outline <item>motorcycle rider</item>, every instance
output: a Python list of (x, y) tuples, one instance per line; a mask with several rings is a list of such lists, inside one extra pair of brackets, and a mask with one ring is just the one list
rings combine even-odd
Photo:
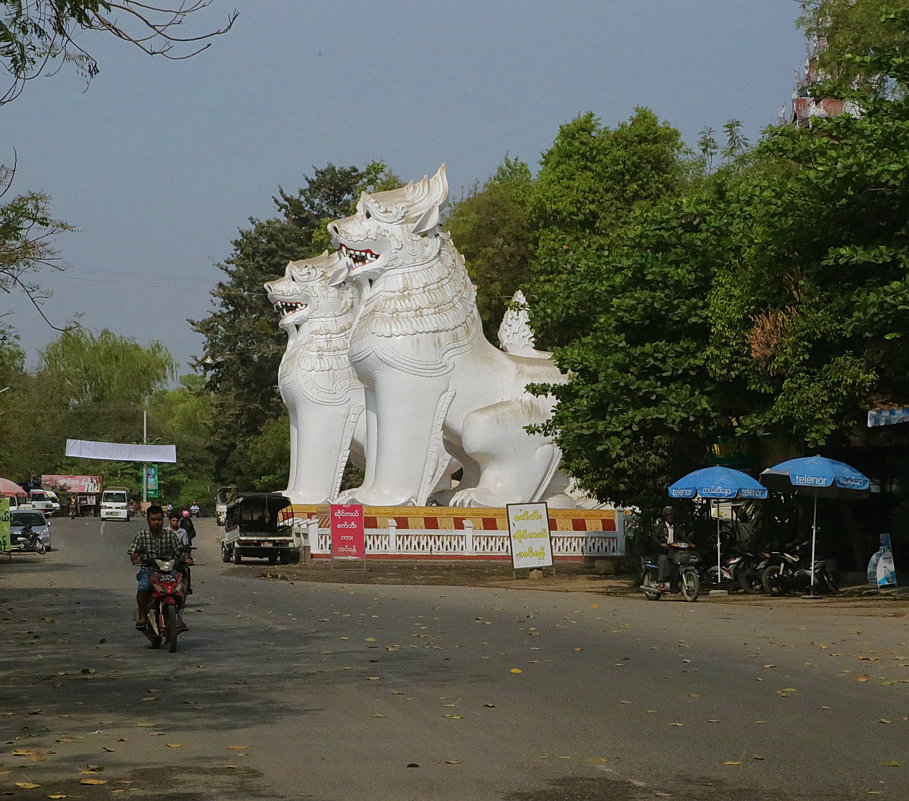
[(667, 506), (662, 509), (661, 518), (654, 524), (651, 534), (651, 541), (657, 550), (658, 584), (660, 590), (665, 591), (669, 588), (667, 582), (675, 583), (675, 574), (678, 562), (678, 544), (682, 542), (689, 543), (688, 538), (675, 523), (674, 510), (673, 506)]
[(150, 559), (184, 558), (187, 564), (194, 564), (190, 554), (181, 555), (181, 543), (174, 533), (164, 530), (164, 511), (160, 505), (150, 505), (146, 512), (147, 530), (143, 530), (136, 534), (127, 552), (133, 565), (140, 566), (136, 576), (138, 584), (136, 597), (137, 609), (136, 628), (141, 630), (145, 628), (148, 608), (152, 594), (149, 576), (149, 569), (142, 565), (143, 558)]

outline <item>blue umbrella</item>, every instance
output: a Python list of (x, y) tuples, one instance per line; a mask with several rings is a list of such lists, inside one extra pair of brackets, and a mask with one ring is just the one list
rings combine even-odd
[(755, 479), (743, 472), (722, 466), (715, 466), (697, 470), (684, 476), (669, 487), (669, 496), (675, 498), (691, 498), (728, 499), (745, 498), (766, 499), (768, 490)]
[(762, 471), (760, 478), (762, 484), (773, 491), (788, 492), (805, 490), (811, 493), (814, 499), (813, 508), (811, 568), (811, 595), (814, 591), (815, 576), (817, 497), (821, 497), (858, 499), (866, 496), (870, 486), (870, 480), (858, 470), (842, 462), (817, 455), (788, 460)]
[[(767, 489), (755, 479), (743, 472), (722, 466), (714, 466), (693, 471), (672, 484), (668, 491), (669, 497), (689, 499), (697, 497), (711, 499), (722, 499), (726, 500), (746, 498), (763, 499), (767, 497)], [(717, 582), (722, 577), (721, 558), (720, 519), (717, 514)]]

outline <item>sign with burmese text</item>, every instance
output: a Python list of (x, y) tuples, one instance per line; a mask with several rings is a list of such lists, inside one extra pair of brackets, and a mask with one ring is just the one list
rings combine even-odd
[(553, 565), (553, 560), (547, 503), (507, 504), (507, 509), (513, 569), (535, 568)]
[(6, 552), (10, 550), (11, 546), (10, 521), (10, 501), (8, 497), (0, 498), (0, 552)]
[(332, 504), (330, 508), (331, 554), (334, 559), (365, 559), (365, 542), (363, 509), (362, 505), (354, 505)]

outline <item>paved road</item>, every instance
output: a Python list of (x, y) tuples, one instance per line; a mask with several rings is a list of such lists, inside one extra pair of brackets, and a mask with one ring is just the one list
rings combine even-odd
[(217, 799), (294, 799), (392, 801), (634, 801), (655, 798), (718, 800), (909, 798), (909, 618), (901, 605), (818, 607), (798, 600), (771, 606), (615, 598), (599, 594), (457, 588), (319, 584), (262, 580), (260, 566), (221, 563), (213, 524), (202, 520), (189, 623), (176, 654), (149, 650), (131, 625), (135, 581), (124, 552), (139, 524), (55, 520), (53, 552), (0, 561), (0, 669), (0, 796), (18, 798), (126, 798), (193, 801)]

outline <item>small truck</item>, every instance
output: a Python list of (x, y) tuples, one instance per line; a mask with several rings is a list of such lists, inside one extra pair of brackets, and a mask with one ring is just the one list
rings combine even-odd
[(293, 517), (291, 500), (279, 492), (238, 492), (227, 505), (221, 544), (222, 561), (238, 564), (246, 557), (268, 559), (269, 564), (291, 564), (300, 562), (300, 548), (293, 535)]

